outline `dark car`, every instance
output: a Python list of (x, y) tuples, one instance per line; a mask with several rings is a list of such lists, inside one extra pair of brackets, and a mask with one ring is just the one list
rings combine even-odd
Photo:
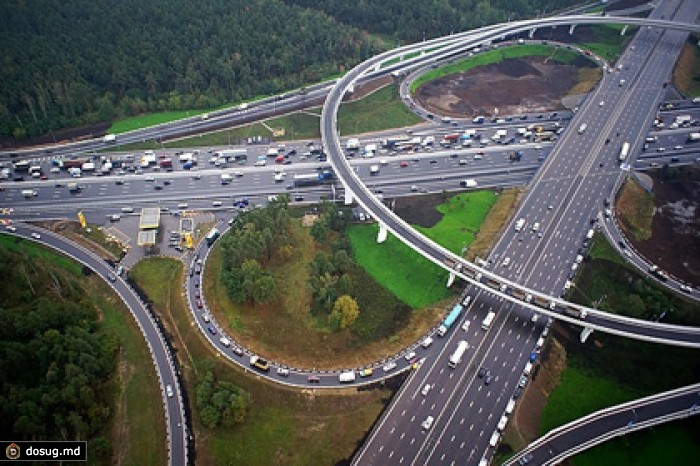
[(487, 375), (484, 381), (485, 385), (489, 385), (492, 382), (493, 378), (491, 375)]
[(626, 245), (621, 239), (619, 242), (618, 240), (618, 245), (619, 245), (621, 249), (626, 249)]
[(532, 453), (528, 453), (519, 459), (518, 462), (519, 465), (522, 466), (529, 463), (533, 458), (533, 454)]
[(216, 335), (217, 333), (216, 329), (212, 326), (208, 326), (207, 329), (211, 335)]
[(489, 370), (487, 368), (483, 367), (482, 366), (479, 370), (478, 375), (479, 378), (482, 378), (488, 374), (489, 374)]

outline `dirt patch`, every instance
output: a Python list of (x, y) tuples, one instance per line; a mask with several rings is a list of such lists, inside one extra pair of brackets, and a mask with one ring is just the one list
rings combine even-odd
[(417, 90), (415, 98), (425, 109), (436, 114), (460, 117), (477, 115), (514, 114), (537, 111), (548, 111), (564, 108), (562, 100), (579, 82), (579, 68), (584, 67), (595, 67), (590, 61), (583, 58), (575, 60), (571, 65), (567, 65), (551, 61), (544, 57), (528, 57), (503, 60), (502, 62), (478, 67), (461, 73), (440, 78), (425, 84)]
[(59, 221), (42, 222), (37, 225), (59, 234), (81, 245), (97, 255), (103, 260), (108, 261), (115, 262), (118, 258), (113, 254), (102, 246), (94, 242), (80, 234), (81, 226), (77, 221), (67, 220), (57, 220)]
[(395, 201), (394, 212), (405, 221), (410, 224), (418, 225), (422, 227), (429, 228), (435, 225), (442, 219), (443, 215), (437, 211), (436, 207), (444, 202), (447, 197), (441, 194), (434, 194), (418, 196), (398, 197)]
[(372, 80), (368, 82), (356, 86), (352, 94), (347, 93), (343, 101), (352, 101), (361, 99), (378, 89), (390, 84), (393, 82), (393, 78), (390, 76), (385, 76), (380, 78)]
[(649, 240), (635, 240), (630, 231), (624, 230), (627, 236), (642, 255), (673, 275), (693, 285), (700, 285), (700, 227), (700, 169), (693, 167), (668, 168), (647, 172), (653, 179), (654, 192), (653, 199), (655, 209), (652, 221), (652, 234)]
[(541, 415), (547, 403), (549, 396), (559, 382), (562, 373), (566, 366), (566, 348), (556, 339), (551, 337), (540, 356), (540, 364), (534, 367), (532, 379), (518, 404), (508, 428), (506, 435), (510, 438), (511, 446), (518, 450), (540, 436)]
[(472, 262), (477, 257), (485, 258), (492, 247), (500, 236), (505, 226), (507, 221), (515, 210), (524, 192), (523, 188), (510, 188), (501, 191), (497, 202), (493, 205), (481, 226), (467, 252), (466, 258)]
[(654, 206), (652, 196), (638, 183), (632, 179), (628, 179), (624, 185), (616, 202), (616, 209), (626, 232), (629, 232), (633, 238), (640, 240), (650, 239), (652, 232), (651, 228), (654, 211)]

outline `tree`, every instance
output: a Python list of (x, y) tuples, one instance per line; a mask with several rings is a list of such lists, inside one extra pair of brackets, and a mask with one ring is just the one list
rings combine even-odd
[(267, 274), (262, 276), (261, 276), (256, 280), (254, 285), (252, 297), (257, 303), (261, 303), (269, 301), (273, 297), (276, 290), (276, 285), (274, 279), (271, 275)]
[(335, 330), (345, 329), (353, 325), (359, 316), (359, 307), (355, 299), (348, 295), (341, 295), (335, 302), (331, 313), (329, 316), (329, 323)]
[(310, 232), (312, 236), (317, 243), (322, 243), (326, 240), (328, 233), (328, 218), (326, 214), (322, 214), (315, 220), (311, 228)]

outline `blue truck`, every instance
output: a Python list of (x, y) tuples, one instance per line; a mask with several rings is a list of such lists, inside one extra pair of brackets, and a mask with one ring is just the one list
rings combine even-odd
[(437, 332), (440, 337), (444, 336), (451, 327), (457, 320), (460, 316), (463, 310), (463, 306), (460, 304), (456, 304), (452, 309), (448, 315), (440, 326)]
[(316, 173), (304, 174), (299, 174), (295, 175), (293, 181), (295, 187), (310, 186), (324, 184), (332, 181), (334, 176), (332, 170), (323, 170)]

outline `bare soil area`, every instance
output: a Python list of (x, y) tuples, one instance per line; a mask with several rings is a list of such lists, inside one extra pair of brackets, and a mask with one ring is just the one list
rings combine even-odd
[(465, 72), (440, 78), (425, 84), (417, 90), (415, 98), (424, 109), (437, 114), (458, 117), (480, 115), (509, 114), (555, 110), (564, 108), (561, 100), (579, 83), (579, 68), (594, 66), (590, 61), (582, 57), (569, 66), (549, 60), (545, 57), (529, 57), (503, 60), (502, 62), (478, 67)]
[(447, 196), (440, 194), (430, 194), (419, 196), (397, 197), (395, 200), (394, 212), (406, 222), (428, 228), (432, 227), (442, 219), (443, 215), (437, 211), (436, 207), (445, 201)]
[(671, 168), (647, 172), (653, 180), (654, 204), (655, 210), (652, 221), (652, 235), (650, 239), (636, 242), (631, 234), (626, 235), (643, 255), (673, 275), (696, 286), (700, 285), (700, 213), (700, 169), (693, 167)]

